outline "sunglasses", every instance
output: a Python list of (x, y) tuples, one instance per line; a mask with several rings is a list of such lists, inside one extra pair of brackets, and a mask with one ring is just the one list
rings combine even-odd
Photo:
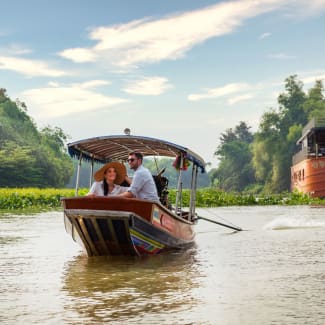
[(133, 162), (137, 159), (133, 158), (129, 158), (131, 159), (127, 159), (127, 162), (131, 163), (129, 162)]

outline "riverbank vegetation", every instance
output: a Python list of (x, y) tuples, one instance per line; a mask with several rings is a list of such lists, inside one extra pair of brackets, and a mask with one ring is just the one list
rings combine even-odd
[[(61, 205), (61, 197), (75, 196), (75, 190), (69, 189), (57, 189), (49, 188), (45, 189), (35, 188), (0, 188), (0, 209), (5, 210), (9, 210), (34, 208), (50, 209), (59, 208)], [(86, 190), (81, 190), (78, 194), (82, 195), (88, 192)]]
[[(206, 188), (202, 188), (197, 191), (197, 207), (204, 207), (236, 206), (261, 205), (296, 205), (325, 204), (325, 199), (322, 200), (310, 198), (309, 196), (298, 193), (285, 193), (274, 195), (261, 195), (257, 196), (249, 194), (226, 192), (218, 189)], [(28, 188), (4, 189), (0, 189), (0, 210), (14, 210), (34, 208), (45, 209), (61, 209), (61, 198), (75, 195), (75, 189), (50, 189)], [(182, 206), (189, 206), (189, 202), (190, 190), (183, 190)], [(169, 190), (170, 203), (175, 204), (176, 190)], [(85, 195), (88, 189), (79, 189), (79, 195)]]

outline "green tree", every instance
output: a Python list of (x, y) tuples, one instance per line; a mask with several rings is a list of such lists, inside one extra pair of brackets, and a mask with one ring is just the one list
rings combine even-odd
[(285, 79), (285, 88), (286, 92), (280, 94), (278, 98), (279, 107), (280, 123), (280, 132), (286, 135), (290, 127), (295, 124), (298, 125), (305, 125), (308, 121), (308, 117), (303, 107), (306, 100), (306, 95), (303, 90), (303, 83), (298, 79), (296, 74)]
[(18, 100), (14, 103), (6, 94), (6, 90), (3, 88), (0, 89), (0, 187), (25, 187), (29, 186), (44, 187), (62, 187), (68, 182), (72, 173), (72, 162), (65, 149), (65, 144), (67, 137), (61, 129), (56, 127), (52, 128), (49, 126), (39, 131), (33, 121), (28, 115), (26, 105)]
[(0, 169), (0, 186), (15, 187), (40, 187), (42, 184), (42, 176), (39, 169), (37, 168), (35, 155), (33, 153), (32, 148), (28, 147), (23, 147), (13, 142), (7, 141), (2, 147), (0, 151), (0, 162), (1, 160)]
[(250, 131), (250, 127), (244, 122), (242, 121), (235, 127), (234, 131), (232, 128), (226, 130), (226, 132), (221, 134), (220, 139), (220, 144), (214, 154), (219, 157), (220, 161), (218, 168), (211, 173), (211, 180), (214, 185), (224, 190), (231, 191), (241, 191), (251, 184), (255, 182), (254, 171), (251, 163), (252, 157), (250, 146), (253, 140), (253, 135)]
[(309, 89), (307, 98), (303, 105), (303, 108), (309, 119), (313, 117), (320, 117), (324, 115), (325, 109), (324, 87), (322, 81), (320, 80), (316, 80), (316, 82), (313, 88)]

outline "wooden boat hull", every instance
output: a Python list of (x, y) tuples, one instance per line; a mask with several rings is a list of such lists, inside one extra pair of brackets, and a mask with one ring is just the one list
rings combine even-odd
[(163, 206), (158, 203), (143, 200), (122, 198), (118, 197), (77, 197), (75, 198), (63, 198), (64, 214), (66, 231), (71, 235), (73, 239), (81, 244), (85, 249), (89, 256), (108, 255), (127, 255), (131, 256), (142, 255), (155, 254), (172, 249), (180, 249), (193, 244), (195, 235), (193, 228), (194, 224), (189, 221), (177, 216)]
[(303, 160), (296, 164), (291, 167), (291, 189), (294, 190), (311, 195), (312, 197), (325, 198), (325, 157), (317, 157)]

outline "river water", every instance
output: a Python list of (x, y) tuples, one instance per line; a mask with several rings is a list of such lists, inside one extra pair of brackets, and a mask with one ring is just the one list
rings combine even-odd
[(233, 207), (196, 210), (202, 216), (222, 222), (228, 221), (241, 227), (246, 231), (238, 232), (201, 220), (196, 227), (196, 245), (189, 250), (142, 258), (127, 258), (87, 257), (65, 232), (62, 211), (22, 215), (14, 214), (0, 214), (0, 324), (325, 324), (325, 208), (316, 208), (305, 206), (293, 207), (267, 206), (262, 207)]

